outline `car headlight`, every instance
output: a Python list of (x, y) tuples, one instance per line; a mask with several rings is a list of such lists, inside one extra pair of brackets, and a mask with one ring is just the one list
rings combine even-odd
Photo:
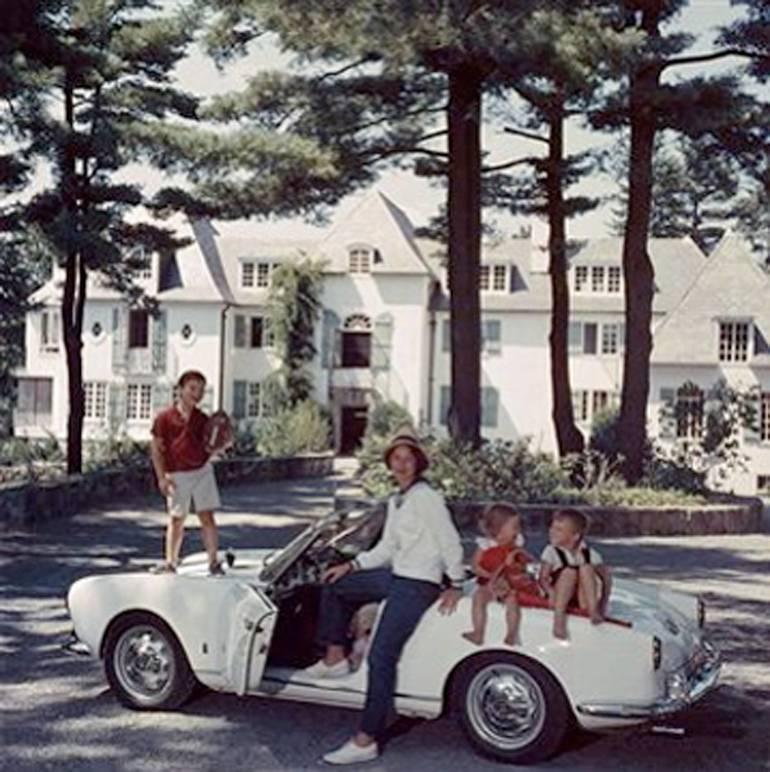
[(652, 659), (653, 667), (655, 670), (659, 669), (661, 664), (662, 658), (662, 645), (661, 641), (657, 636), (653, 636), (652, 643)]
[(683, 700), (687, 698), (688, 694), (688, 684), (687, 679), (683, 673), (676, 672), (669, 675), (666, 680), (667, 696), (673, 700)]
[(705, 603), (700, 599), (698, 599), (697, 604), (697, 622), (700, 629), (704, 629), (706, 618), (706, 610)]

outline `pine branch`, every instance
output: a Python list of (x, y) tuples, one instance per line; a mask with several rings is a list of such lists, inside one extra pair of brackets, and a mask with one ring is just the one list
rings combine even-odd
[(532, 140), (548, 144), (548, 138), (525, 130), (509, 127), (504, 127), (503, 131), (506, 133)]
[(481, 168), (482, 173), (496, 172), (521, 165), (528, 164), (535, 164), (545, 159), (542, 158), (530, 156), (503, 163), (490, 166), (485, 166)]
[(736, 48), (732, 48), (706, 54), (678, 57), (665, 60), (659, 64), (661, 71), (669, 67), (708, 62), (717, 60), (731, 56), (740, 56), (752, 59), (758, 59), (762, 58), (760, 55)]

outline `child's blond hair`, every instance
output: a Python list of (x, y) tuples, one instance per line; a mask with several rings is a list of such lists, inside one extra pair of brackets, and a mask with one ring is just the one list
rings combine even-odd
[(511, 505), (504, 502), (495, 502), (488, 505), (484, 510), (481, 516), (481, 526), (483, 531), (492, 538), (496, 536), (500, 529), (506, 521), (512, 518), (520, 519), (520, 513)]

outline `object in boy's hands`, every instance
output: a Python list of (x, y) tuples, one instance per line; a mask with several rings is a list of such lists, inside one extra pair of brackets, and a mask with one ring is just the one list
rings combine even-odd
[(204, 441), (207, 451), (211, 454), (221, 453), (233, 444), (234, 436), (233, 429), (229, 417), (225, 411), (220, 410), (213, 413), (207, 420), (204, 430)]
[(358, 609), (352, 618), (350, 630), (353, 640), (349, 658), (351, 672), (357, 670), (361, 665), (366, 654), (374, 625), (376, 620), (379, 607), (378, 603), (373, 602), (366, 604)]

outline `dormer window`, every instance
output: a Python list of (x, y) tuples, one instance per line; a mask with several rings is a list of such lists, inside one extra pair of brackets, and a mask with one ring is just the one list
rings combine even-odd
[(575, 265), (574, 272), (573, 286), (575, 293), (589, 294), (620, 294), (622, 286), (622, 274), (621, 267), (616, 265), (583, 265)]
[(505, 292), (508, 287), (509, 266), (504, 264), (486, 264), (480, 266), (480, 290), (483, 292)]
[(270, 286), (272, 273), (278, 265), (267, 261), (241, 261), (240, 266), (240, 287), (245, 289), (258, 288), (267, 288)]
[(373, 260), (373, 251), (370, 247), (358, 245), (349, 248), (348, 255), (348, 264), (350, 273), (370, 273)]
[(750, 355), (750, 335), (751, 321), (720, 321), (719, 326), (719, 362), (747, 362)]

